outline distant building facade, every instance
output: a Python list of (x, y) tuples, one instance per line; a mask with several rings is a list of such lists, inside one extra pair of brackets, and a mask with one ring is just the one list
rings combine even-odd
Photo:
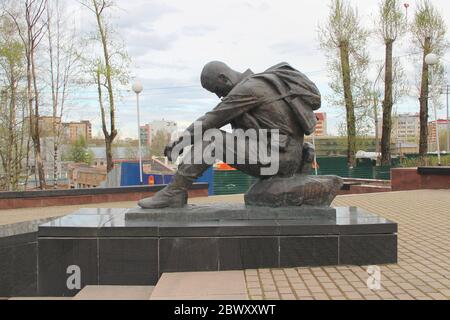
[[(88, 121), (63, 123), (60, 117), (46, 116), (40, 116), (38, 119), (40, 138), (41, 158), (43, 163), (46, 182), (51, 185), (56, 181), (59, 187), (68, 185), (69, 167), (70, 161), (63, 161), (63, 155), (68, 153), (70, 148), (69, 144), (75, 142), (80, 136), (84, 136), (88, 142), (92, 137), (92, 124)], [(30, 154), (30, 158), (28, 170), (32, 177), (34, 177), (36, 172), (36, 162), (33, 149)], [(54, 128), (61, 134), (61, 139), (55, 139), (54, 134)], [(32, 187), (38, 183), (32, 178), (29, 181), (29, 186)], [(25, 124), (29, 125), (30, 118), (25, 118)], [(57, 144), (56, 153), (55, 152), (55, 144)]]
[(61, 118), (59, 117), (47, 116), (40, 116), (38, 121), (39, 123), (40, 137), (45, 138), (54, 136), (53, 135), (53, 133), (54, 127), (57, 131), (61, 126)]
[(437, 140), (437, 131), (436, 129), (438, 126), (439, 132), (442, 135), (447, 132), (450, 121), (450, 120), (440, 119), (437, 120), (429, 122), (428, 127), (429, 132), (428, 133), (428, 140), (429, 144), (436, 144)]
[[(39, 125), (40, 138), (47, 138), (55, 136), (53, 130), (56, 129), (57, 131), (62, 133), (62, 143), (72, 143), (76, 142), (78, 138), (82, 136), (88, 141), (92, 139), (92, 126), (91, 122), (87, 120), (83, 120), (79, 122), (75, 122), (63, 123), (61, 117), (45, 116), (40, 116), (38, 121)], [(29, 125), (29, 116), (25, 120), (25, 124)]]
[(316, 113), (317, 120), (318, 120), (316, 128), (315, 135), (317, 137), (324, 137), (328, 135), (327, 128), (327, 114), (322, 112), (318, 113)]
[[(420, 115), (417, 113), (406, 113), (402, 114), (393, 115), (392, 120), (392, 128), (391, 137), (392, 143), (418, 143), (420, 135)], [(380, 118), (378, 130), (381, 139), (383, 122)]]
[(91, 122), (87, 120), (82, 120), (84, 121), (77, 122), (63, 123), (63, 130), (64, 138), (71, 142), (72, 143), (76, 142), (80, 137), (83, 137), (88, 141), (92, 139), (92, 126)]
[(393, 132), (396, 138), (397, 142), (407, 143), (410, 142), (418, 142), (420, 135), (420, 114), (410, 114), (398, 114), (394, 119), (394, 128)]
[(168, 121), (164, 120), (157, 120), (145, 125), (140, 127), (140, 137), (143, 145), (151, 146), (153, 142), (153, 138), (157, 135), (157, 133), (161, 131), (171, 136), (178, 131), (178, 127), (176, 123), (172, 121)]

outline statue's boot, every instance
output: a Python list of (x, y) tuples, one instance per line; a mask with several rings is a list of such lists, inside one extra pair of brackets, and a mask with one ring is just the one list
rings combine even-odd
[(173, 179), (171, 183), (165, 188), (157, 193), (152, 197), (141, 200), (138, 204), (141, 208), (146, 209), (175, 208), (180, 208), (184, 207), (187, 203), (188, 199), (188, 188), (192, 185), (193, 181), (186, 177), (176, 174)]
[(156, 193), (153, 197), (141, 200), (138, 204), (141, 208), (146, 209), (176, 208), (182, 208), (187, 204), (188, 198), (188, 189), (194, 182), (200, 176), (208, 169), (208, 165), (184, 165), (182, 164), (169, 185), (162, 190)]

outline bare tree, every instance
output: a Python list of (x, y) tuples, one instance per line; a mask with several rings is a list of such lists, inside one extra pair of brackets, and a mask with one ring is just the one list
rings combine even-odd
[[(448, 47), (448, 43), (446, 39), (447, 28), (444, 20), (439, 10), (434, 7), (429, 0), (423, 0), (417, 5), (417, 9), (412, 23), (411, 30), (413, 37), (413, 43), (414, 47), (420, 49), (422, 53), (422, 65), (420, 91), (420, 143), (419, 152), (422, 157), (426, 156), (428, 152), (428, 112), (429, 114), (428, 102), (430, 94), (429, 89), (429, 67), (425, 62), (425, 58), (428, 54), (433, 53), (439, 56), (443, 56)], [(436, 80), (443, 77), (438, 77), (443, 69), (441, 64), (437, 69), (436, 77), (433, 82), (438, 83)]]
[(21, 104), (19, 83), (24, 79), (25, 73), (25, 58), (23, 44), (16, 35), (16, 30), (15, 25), (8, 15), (0, 15), (0, 68), (2, 91), (2, 95), (0, 129), (2, 131), (0, 135), (0, 156), (5, 174), (5, 188), (8, 190), (17, 190), (19, 179), (22, 169), (22, 162), (24, 154), (22, 146), (24, 137), (23, 131), (25, 130), (22, 119), (23, 113), (23, 105)]
[(119, 86), (128, 84), (129, 80), (129, 75), (128, 71), (129, 63), (129, 59), (122, 43), (115, 35), (114, 29), (108, 22), (108, 12), (115, 6), (114, 1), (108, 0), (85, 0), (80, 2), (94, 15), (96, 23), (96, 32), (93, 40), (101, 46), (101, 54), (91, 59), (87, 62), (95, 84), (97, 88), (99, 104), (102, 122), (102, 129), (105, 140), (107, 164), (107, 172), (109, 172), (114, 168), (112, 146), (118, 134), (116, 126), (116, 103)]
[(40, 109), (39, 90), (37, 77), (36, 56), (37, 49), (45, 35), (46, 29), (46, 22), (43, 18), (47, 5), (47, 0), (23, 0), (19, 3), (24, 6), (24, 13), (18, 16), (7, 10), (7, 12), (16, 25), (17, 31), (24, 45), (26, 60), (27, 88), (27, 93), (29, 117), (30, 134), (33, 141), (33, 147), (39, 182), (39, 188), (43, 190), (46, 186), (44, 167), (41, 152), (40, 131), (39, 127)]
[(57, 188), (59, 172), (58, 164), (60, 157), (60, 148), (63, 131), (62, 121), (65, 113), (65, 106), (68, 93), (73, 79), (77, 75), (79, 57), (76, 50), (77, 42), (77, 35), (75, 27), (69, 27), (66, 21), (68, 20), (66, 15), (64, 15), (59, 0), (55, 0), (47, 6), (47, 32), (48, 44), (49, 74), (51, 93), (51, 100), (53, 121), (52, 126), (53, 148), (53, 172), (54, 188)]
[[(406, 73), (401, 62), (400, 58), (393, 57), (392, 64), (392, 87), (391, 91), (392, 97), (392, 105), (394, 106), (401, 101), (401, 99), (409, 94), (409, 85), (407, 80)], [(383, 90), (386, 86), (385, 81), (387, 80), (382, 77), (383, 72), (385, 73), (386, 64), (379, 64), (376, 69), (378, 75), (373, 84), (372, 94), (373, 108), (373, 112), (375, 128), (375, 137), (377, 145), (377, 153), (380, 153), (379, 134), (379, 120), (378, 111), (382, 103)], [(392, 137), (392, 117), (391, 115), (390, 126), (391, 126), (390, 131)], [(388, 165), (391, 163), (385, 163), (381, 165)], [(379, 158), (377, 162), (381, 162), (381, 158)]]
[(354, 8), (345, 0), (331, 0), (330, 11), (328, 18), (325, 24), (319, 27), (319, 36), (321, 47), (327, 54), (330, 78), (333, 79), (330, 85), (336, 96), (340, 98), (346, 110), (346, 128), (348, 139), (347, 153), (348, 159), (348, 165), (353, 168), (356, 164), (356, 141), (357, 129), (356, 125), (357, 119), (355, 109), (359, 108), (361, 112), (361, 118), (365, 118), (366, 108), (362, 107), (367, 105), (367, 97), (368, 81), (366, 77), (368, 61), (369, 61), (367, 53), (365, 49), (368, 36), (368, 32), (363, 27), (356, 8)]

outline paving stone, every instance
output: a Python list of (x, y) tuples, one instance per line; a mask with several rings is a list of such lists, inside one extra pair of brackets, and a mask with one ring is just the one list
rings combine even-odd
[[(399, 223), (399, 264), (393, 265), (381, 266), (383, 290), (377, 291), (368, 290), (366, 282), (368, 277), (367, 266), (334, 266), (318, 268), (297, 268), (298, 276), (295, 280), (291, 279), (292, 269), (285, 270), (288, 280), (294, 289), (298, 299), (312, 294), (306, 288), (315, 288), (314, 291), (320, 291), (335, 294), (337, 290), (351, 296), (360, 296), (366, 299), (417, 299), (421, 300), (438, 299), (450, 299), (450, 262), (447, 245), (450, 241), (450, 219), (448, 219), (448, 209), (450, 205), (450, 190), (421, 190), (417, 191), (357, 195), (336, 197), (333, 206), (356, 206), (379, 215), (389, 220)], [(332, 299), (348, 299), (343, 294)], [(274, 282), (276, 287), (280, 288), (277, 277)], [(280, 274), (278, 268), (275, 274)]]
[(126, 300), (149, 300), (154, 289), (154, 287), (150, 286), (86, 286), (83, 290), (74, 297), (73, 300), (117, 300), (121, 301)]

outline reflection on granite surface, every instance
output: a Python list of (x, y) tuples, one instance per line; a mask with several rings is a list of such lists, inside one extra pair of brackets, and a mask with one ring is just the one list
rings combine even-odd
[[(183, 236), (182, 230), (186, 231), (185, 236), (193, 236), (204, 231), (206, 236), (232, 236), (245, 235), (250, 236), (271, 235), (305, 235), (317, 233), (322, 234), (339, 234), (342, 229), (344, 234), (349, 234), (349, 228), (368, 227), (373, 226), (377, 233), (389, 233), (396, 232), (396, 223), (355, 207), (345, 208), (336, 208), (335, 213), (298, 216), (299, 211), (294, 210), (290, 213), (286, 208), (278, 214), (278, 219), (267, 218), (267, 213), (261, 212), (257, 217), (253, 207), (250, 211), (243, 211), (242, 206), (231, 206), (239, 212), (229, 211), (225, 218), (218, 214), (214, 217), (210, 215), (204, 221), (197, 213), (187, 217), (178, 221), (174, 220), (174, 214), (166, 219), (158, 213), (154, 216), (156, 220), (135, 216), (131, 220), (127, 209), (83, 209), (71, 215), (66, 216), (40, 226), (40, 232), (53, 228), (74, 229), (72, 228), (95, 229), (112, 235), (113, 229), (120, 230), (120, 234), (125, 235), (125, 229), (133, 233), (133, 228), (154, 228), (153, 232), (146, 235)], [(248, 212), (253, 212), (253, 217), (248, 218)], [(198, 209), (201, 213), (205, 208)], [(221, 208), (220, 212), (226, 209)], [(179, 211), (177, 215), (182, 215)], [(294, 219), (290, 218), (295, 215)]]
[(71, 214), (74, 215), (119, 215), (124, 213), (128, 210), (124, 208), (82, 208)]
[(112, 219), (114, 215), (109, 215), (105, 214), (101, 215), (92, 215), (94, 214), (86, 215), (82, 215), (72, 214), (74, 215), (69, 215), (50, 222), (42, 225), (41, 224), (40, 228), (53, 227), (71, 227), (94, 228), (99, 228), (105, 225), (105, 223)]

